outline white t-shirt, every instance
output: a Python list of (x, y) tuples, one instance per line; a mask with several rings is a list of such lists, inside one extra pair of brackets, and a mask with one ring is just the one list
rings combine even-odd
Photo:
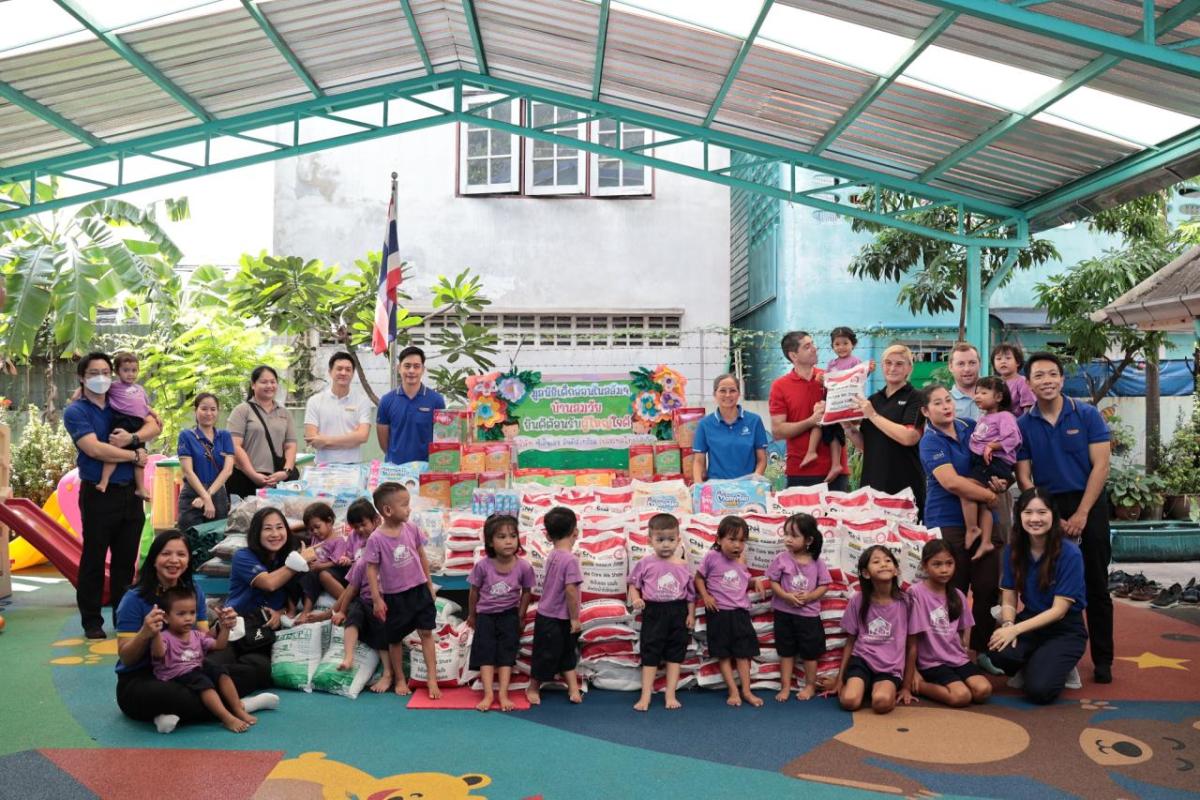
[[(360, 424), (372, 422), (374, 416), (371, 404), (361, 393), (352, 388), (345, 397), (336, 397), (330, 387), (312, 396), (306, 403), (304, 425), (315, 425), (319, 434), (326, 436), (340, 436), (353, 432)], [(318, 463), (358, 463), (362, 461), (361, 446), (346, 448), (323, 448), (316, 451)]]

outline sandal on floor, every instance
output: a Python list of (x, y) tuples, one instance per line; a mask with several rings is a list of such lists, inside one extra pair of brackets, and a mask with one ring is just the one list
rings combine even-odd
[(1183, 604), (1200, 604), (1200, 584), (1197, 584), (1196, 579), (1192, 578), (1184, 588), (1180, 600)]

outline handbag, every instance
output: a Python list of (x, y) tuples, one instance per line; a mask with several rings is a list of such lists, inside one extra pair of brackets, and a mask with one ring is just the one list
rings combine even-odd
[[(272, 456), (273, 466), (275, 471), (284, 471), (285, 457), (282, 455), (277, 455), (271, 435), (266, 421), (258, 407), (254, 402), (247, 403), (258, 418), (264, 430), (265, 436)], [(286, 470), (286, 481), (294, 481), (299, 480), (300, 476), (299, 469), (294, 466), (290, 470)]]
[(245, 636), (234, 643), (236, 649), (239, 654), (243, 654), (270, 650), (275, 641), (276, 631), (268, 626), (272, 611), (265, 607), (260, 607), (244, 615)]

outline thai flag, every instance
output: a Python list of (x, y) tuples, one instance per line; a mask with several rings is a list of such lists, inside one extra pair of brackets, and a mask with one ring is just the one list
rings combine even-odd
[(372, 339), (374, 354), (380, 354), (386, 351), (389, 345), (396, 338), (396, 311), (397, 305), (396, 292), (402, 280), (402, 264), (398, 252), (398, 239), (396, 215), (397, 199), (397, 180), (393, 172), (391, 193), (385, 237), (380, 263), (376, 305)]

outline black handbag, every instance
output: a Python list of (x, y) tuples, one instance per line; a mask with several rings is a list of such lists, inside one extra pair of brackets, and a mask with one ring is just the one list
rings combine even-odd
[[(272, 457), (274, 471), (284, 471), (285, 456), (277, 454), (267, 423), (265, 419), (255, 403), (251, 402), (248, 404), (258, 418), (263, 428), (264, 432)], [(294, 466), (290, 470), (286, 470), (286, 481), (294, 481), (299, 480), (300, 476), (299, 469)]]
[(245, 636), (234, 643), (236, 651), (240, 654), (269, 651), (276, 640), (276, 631), (268, 626), (272, 611), (263, 606), (244, 615)]

